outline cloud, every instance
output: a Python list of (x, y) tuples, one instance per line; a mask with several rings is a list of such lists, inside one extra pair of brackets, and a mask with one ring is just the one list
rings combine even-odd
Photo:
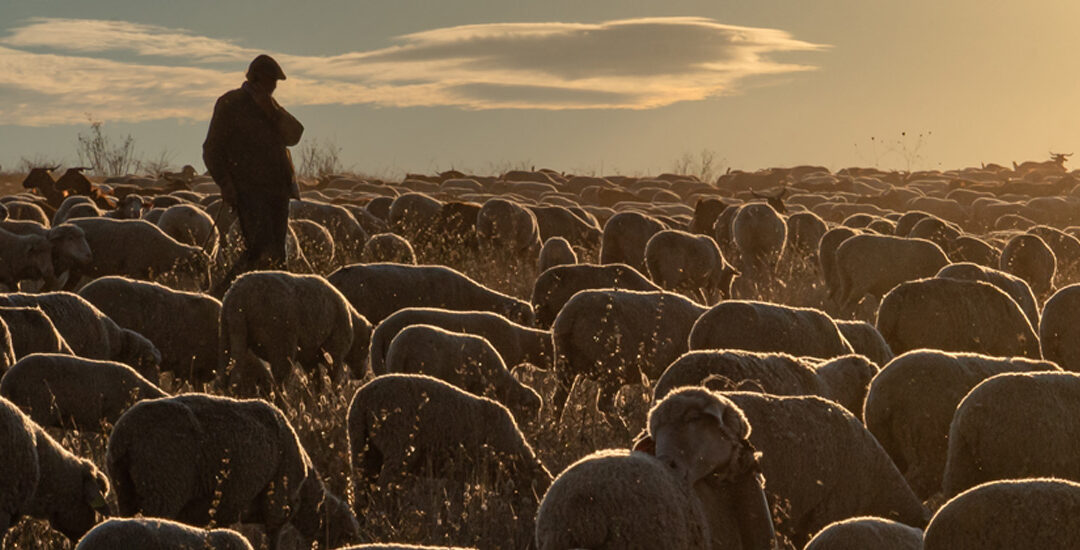
[[(620, 20), (601, 23), (513, 23), (458, 26), (403, 35), (387, 48), (328, 56), (305, 56), (271, 51), (290, 75), (278, 92), (286, 106), (371, 104), (390, 107), (445, 106), (469, 109), (646, 109), (732, 93), (748, 77), (813, 70), (813, 66), (778, 62), (775, 54), (818, 51), (828, 47), (799, 40), (780, 30), (725, 25), (707, 18), (670, 17)], [(247, 61), (261, 51), (179, 29), (121, 21), (33, 18), (0, 38), (0, 124), (47, 125), (84, 122), (87, 112), (102, 120), (133, 121), (168, 118), (205, 120), (217, 95), (238, 84)]]

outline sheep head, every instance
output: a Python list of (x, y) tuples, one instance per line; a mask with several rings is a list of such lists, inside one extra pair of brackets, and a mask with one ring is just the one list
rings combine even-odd
[(84, 230), (73, 224), (65, 223), (49, 229), (48, 238), (57, 256), (65, 259), (67, 263), (79, 266), (84, 266), (90, 263), (93, 257), (91, 248), (86, 240)]
[(21, 273), (16, 274), (18, 279), (37, 279), (52, 280), (54, 276), (54, 269), (52, 259), (52, 246), (47, 238), (37, 235), (27, 235), (19, 238), (21, 252), (20, 256), (26, 259)]
[(753, 452), (746, 458), (750, 426), (741, 410), (726, 398), (703, 388), (683, 388), (670, 394), (649, 412), (649, 432), (655, 443), (656, 456), (692, 485), (712, 475), (725, 479), (732, 479), (745, 473), (747, 459), (754, 460)]
[(71, 457), (72, 460), (77, 460), (81, 477), (80, 482), (69, 487), (68, 502), (53, 502), (54, 508), (48, 519), (55, 529), (73, 541), (77, 541), (98, 522), (101, 516), (108, 516), (110, 512), (105, 497), (109, 491), (109, 484), (106, 476), (88, 461)]

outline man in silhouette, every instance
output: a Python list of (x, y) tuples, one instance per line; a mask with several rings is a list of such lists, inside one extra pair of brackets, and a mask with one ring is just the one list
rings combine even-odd
[(264, 54), (256, 57), (249, 66), (243, 86), (222, 95), (217, 101), (203, 148), (203, 160), (210, 174), (220, 189), (224, 203), (236, 211), (245, 245), (244, 251), (222, 281), (212, 291), (220, 297), (237, 276), (248, 271), (258, 269), (284, 269), (290, 198), (298, 198), (293, 164), (287, 147), (297, 145), (304, 130), (300, 122), (279, 105), (272, 96), (278, 81), (287, 79), (279, 64), (271, 57)]

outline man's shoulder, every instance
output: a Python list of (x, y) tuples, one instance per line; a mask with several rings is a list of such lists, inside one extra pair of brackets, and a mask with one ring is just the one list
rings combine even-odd
[(249, 95), (241, 88), (237, 88), (229, 91), (220, 96), (217, 101), (218, 104), (227, 105), (234, 105), (243, 102), (251, 101)]

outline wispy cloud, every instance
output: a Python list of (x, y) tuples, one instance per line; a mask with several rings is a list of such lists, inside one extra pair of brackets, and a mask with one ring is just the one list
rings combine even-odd
[[(288, 105), (373, 104), (384, 106), (450, 106), (468, 109), (514, 108), (519, 109), (645, 109), (730, 93), (747, 77), (811, 70), (812, 66), (777, 62), (774, 53), (817, 51), (827, 47), (795, 39), (785, 31), (727, 25), (705, 18), (672, 17), (620, 20), (594, 24), (566, 23), (521, 23), (470, 25), (431, 30), (398, 37), (390, 48), (328, 56), (303, 56), (273, 51), (289, 76), (279, 93)], [(215, 96), (236, 85), (248, 60), (261, 51), (180, 29), (118, 21), (32, 18), (0, 39), (0, 124), (49, 125), (84, 121), (87, 113), (109, 121), (135, 121), (168, 118), (204, 119)]]

